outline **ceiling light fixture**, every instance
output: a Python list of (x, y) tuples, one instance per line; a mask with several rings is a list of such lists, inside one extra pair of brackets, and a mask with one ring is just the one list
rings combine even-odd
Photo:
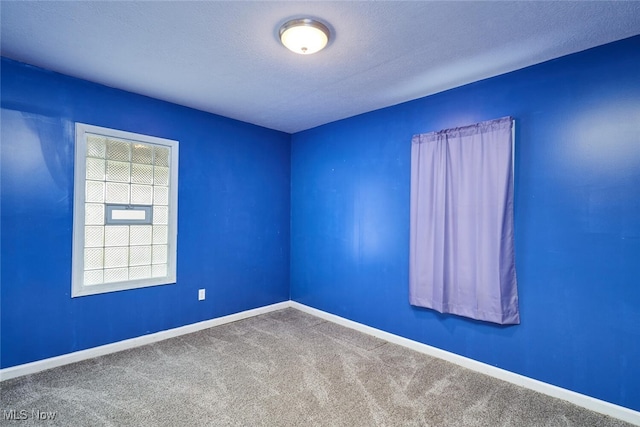
[(307, 55), (315, 53), (321, 50), (327, 45), (330, 36), (330, 32), (327, 26), (316, 20), (307, 18), (290, 20), (281, 26), (279, 32), (280, 39), (284, 46), (295, 53)]

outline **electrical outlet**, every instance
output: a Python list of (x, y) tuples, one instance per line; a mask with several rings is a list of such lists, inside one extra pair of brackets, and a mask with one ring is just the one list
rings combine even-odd
[(205, 300), (205, 289), (199, 289), (198, 292), (198, 300), (203, 301), (201, 300)]

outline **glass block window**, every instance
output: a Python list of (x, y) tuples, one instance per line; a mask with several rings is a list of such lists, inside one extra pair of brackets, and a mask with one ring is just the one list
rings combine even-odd
[(74, 297), (149, 286), (176, 283), (177, 203), (178, 141), (164, 139), (78, 123), (76, 127), (73, 264), (72, 293)]

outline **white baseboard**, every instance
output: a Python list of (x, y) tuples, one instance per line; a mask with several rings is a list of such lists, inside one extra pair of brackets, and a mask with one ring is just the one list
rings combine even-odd
[(616, 418), (640, 427), (640, 412), (546, 383), (443, 350), (328, 313), (294, 301), (286, 301), (180, 327), (67, 354), (16, 366), (0, 369), (0, 381), (6, 380), (81, 361), (187, 334), (281, 309), (291, 307), (318, 317), (416, 351), (454, 363), (458, 365), (547, 395), (567, 401), (590, 410)]
[(91, 348), (33, 362), (2, 369), (0, 369), (0, 381), (6, 380), (81, 361), (133, 348), (157, 342), (163, 340), (195, 332), (212, 327), (236, 321), (285, 308), (290, 307), (290, 300), (221, 317), (195, 323), (171, 329)]
[(556, 386), (518, 374), (462, 356), (387, 332), (316, 309), (294, 301), (290, 301), (290, 307), (358, 331), (413, 350), (454, 363), (458, 365), (499, 379), (507, 382), (533, 390), (552, 397), (561, 399), (590, 410), (619, 419), (640, 427), (640, 412)]

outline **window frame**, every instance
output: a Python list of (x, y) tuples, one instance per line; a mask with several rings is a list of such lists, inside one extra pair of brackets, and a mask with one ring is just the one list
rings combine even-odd
[[(75, 127), (74, 178), (73, 221), (72, 266), (72, 298), (139, 288), (172, 284), (176, 284), (177, 268), (177, 236), (179, 141), (76, 122)], [(169, 186), (167, 252), (167, 276), (156, 277), (90, 285), (84, 285), (85, 241), (85, 220), (87, 145), (87, 138), (88, 134), (120, 139), (132, 143), (141, 143), (170, 148), (169, 165)], [(105, 200), (105, 215), (107, 204)], [(105, 227), (107, 221), (105, 216)]]

